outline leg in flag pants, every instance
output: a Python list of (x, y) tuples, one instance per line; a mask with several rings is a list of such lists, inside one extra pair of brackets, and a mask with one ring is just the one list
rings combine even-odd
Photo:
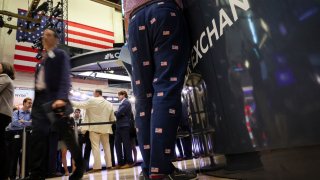
[(190, 49), (189, 40), (186, 23), (182, 15), (182, 11), (174, 1), (164, 1), (147, 5), (143, 8), (134, 14), (130, 20), (129, 29), (129, 49), (131, 53), (133, 70), (133, 88), (136, 101), (136, 121), (139, 145), (141, 150), (144, 161), (142, 166), (147, 175), (169, 174), (174, 171), (174, 167), (171, 162), (173, 154), (175, 153), (175, 147), (176, 133), (181, 113), (181, 93), (184, 81)]

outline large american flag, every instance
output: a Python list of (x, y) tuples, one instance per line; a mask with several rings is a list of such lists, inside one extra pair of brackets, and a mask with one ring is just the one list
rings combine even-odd
[[(113, 46), (114, 40), (114, 32), (109, 31), (102, 29), (75, 22), (69, 21), (63, 21), (68, 24), (68, 30), (66, 30), (67, 35), (66, 38), (61, 37), (61, 43), (67, 42), (69, 46), (89, 50), (102, 50), (114, 47)], [(14, 66), (17, 71), (31, 72), (35, 72), (35, 66), (40, 61), (35, 58), (37, 54), (37, 50), (32, 48), (33, 42), (41, 37), (44, 29), (46, 21), (48, 17), (43, 17), (40, 26), (36, 27), (36, 31), (31, 33), (29, 32), (24, 32), (18, 29), (16, 35), (16, 40), (14, 56)], [(17, 26), (26, 26), (28, 23), (23, 20), (17, 20)], [(27, 11), (19, 9), (18, 14), (26, 16)], [(28, 27), (35, 27), (35, 23), (31, 23)], [(56, 20), (52, 19), (54, 24)], [(60, 23), (63, 29), (63, 23)]]

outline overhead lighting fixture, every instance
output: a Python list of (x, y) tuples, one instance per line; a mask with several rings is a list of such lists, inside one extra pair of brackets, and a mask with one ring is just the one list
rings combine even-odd
[(1, 29), (4, 25), (3, 16), (0, 16), (0, 27)]
[[(114, 80), (125, 81), (130, 82), (131, 80), (132, 79), (128, 76), (117, 75), (113, 74), (105, 73), (96, 73), (96, 76), (94, 77), (98, 78), (109, 79)], [(91, 76), (92, 78), (92, 72), (84, 72), (79, 74), (81, 76)]]
[(7, 18), (8, 21), (11, 21), (12, 19), (11, 15), (10, 17), (9, 15)]
[(7, 33), (9, 36), (11, 34), (13, 30), (10, 28)]

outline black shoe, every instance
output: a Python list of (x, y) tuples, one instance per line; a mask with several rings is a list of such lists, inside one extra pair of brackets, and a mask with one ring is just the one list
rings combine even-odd
[(177, 168), (176, 168), (173, 173), (170, 174), (165, 176), (162, 180), (197, 180), (198, 178), (196, 173), (192, 172), (183, 171)]
[(139, 175), (139, 180), (151, 180), (148, 175), (145, 174), (144, 171), (141, 171)]
[(76, 170), (69, 178), (69, 180), (78, 180), (82, 179), (83, 175), (83, 171), (81, 170)]
[(55, 172), (57, 173), (48, 174), (46, 177), (46, 178), (50, 178), (61, 177), (63, 176), (63, 174), (59, 172)]
[(27, 177), (26, 177), (22, 179), (19, 180), (45, 180), (45, 178), (44, 177), (36, 176), (29, 176)]

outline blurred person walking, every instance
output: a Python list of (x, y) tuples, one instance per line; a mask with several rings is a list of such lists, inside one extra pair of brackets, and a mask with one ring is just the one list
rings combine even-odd
[[(76, 143), (74, 133), (73, 131), (67, 123), (69, 116), (62, 115), (66, 108), (67, 108), (68, 96), (71, 85), (70, 78), (70, 58), (64, 51), (57, 48), (57, 46), (59, 39), (58, 33), (54, 29), (48, 28), (43, 33), (42, 41), (45, 51), (41, 63), (38, 64), (36, 68), (35, 79), (35, 97), (31, 113), (33, 129), (31, 146), (32, 150), (31, 161), (31, 171), (30, 176), (25, 179), (45, 179), (46, 173), (46, 168), (48, 157), (48, 152), (50, 129), (52, 126), (57, 130), (70, 150), (73, 158), (75, 159), (77, 169), (69, 178), (70, 180), (81, 179), (83, 175), (83, 164), (81, 152), (79, 145)], [(51, 122), (47, 115), (48, 110), (53, 110), (56, 114), (54, 114), (55, 121)], [(63, 113), (56, 113), (58, 111)]]

